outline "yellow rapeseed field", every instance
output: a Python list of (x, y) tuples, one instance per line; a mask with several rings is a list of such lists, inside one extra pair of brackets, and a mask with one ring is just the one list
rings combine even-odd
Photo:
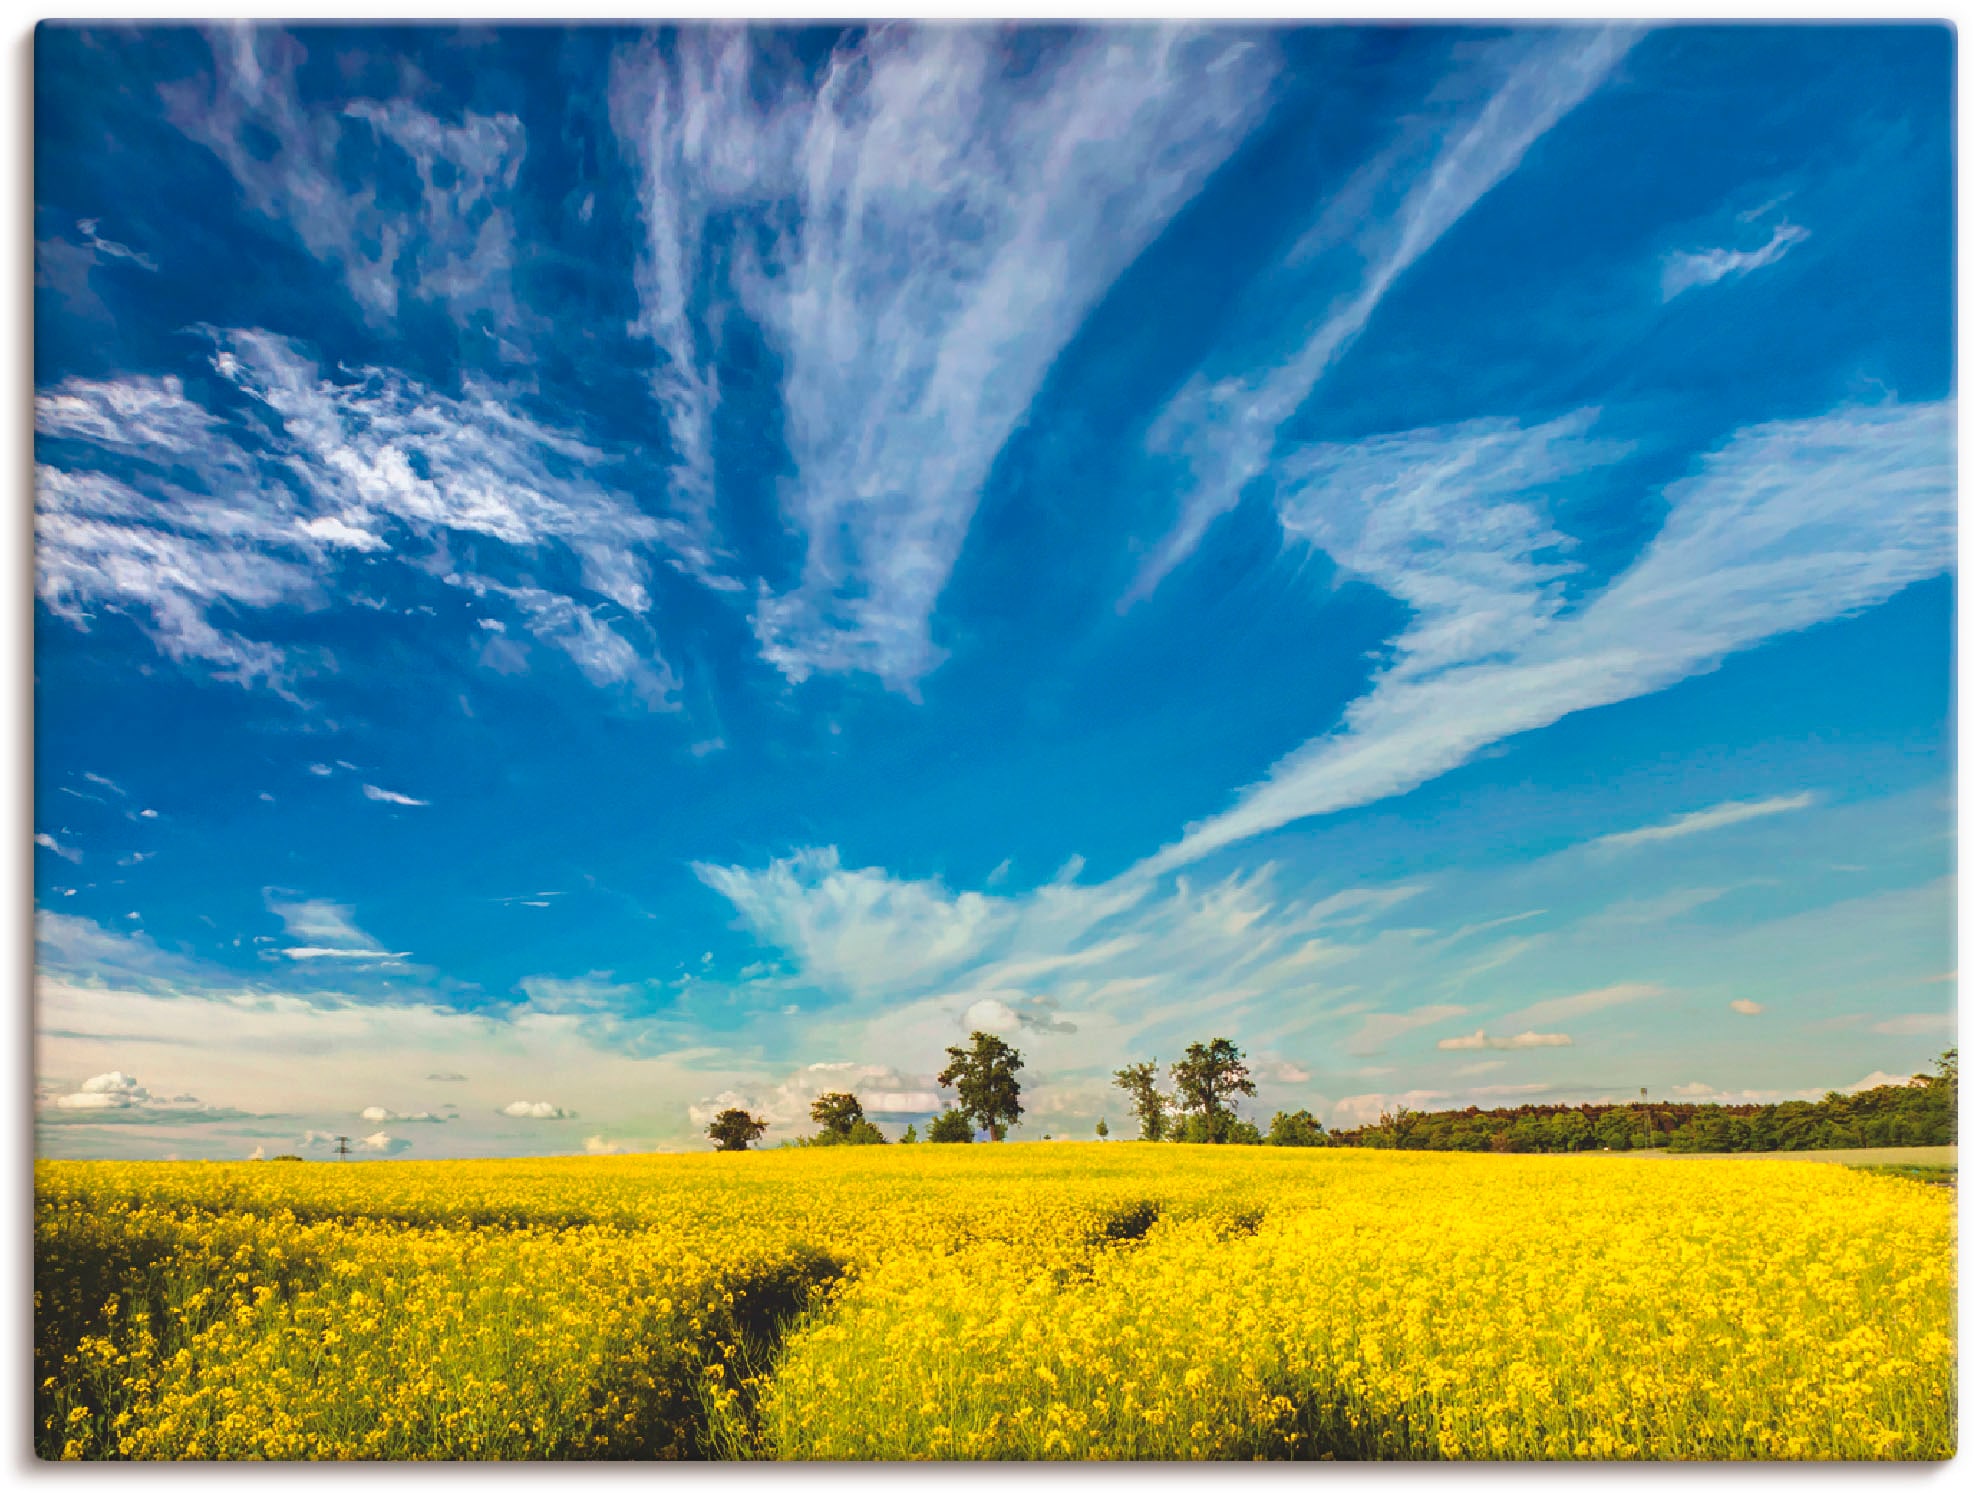
[(1837, 1168), (1749, 1160), (1668, 1166), (1609, 1156), (1502, 1156), (1117, 1144), (875, 1148), (525, 1161), (337, 1164), (40, 1162), (36, 1169), (37, 1428), (42, 1455), (78, 1458), (1205, 1458), (1946, 1458), (1953, 1453), (1952, 1190)]

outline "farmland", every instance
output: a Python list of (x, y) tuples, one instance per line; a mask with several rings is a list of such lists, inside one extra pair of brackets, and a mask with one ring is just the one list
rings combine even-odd
[(719, 1155), (355, 1164), (41, 1162), (36, 1169), (36, 1426), (42, 1456), (91, 1458), (1942, 1458), (1952, 1454), (1952, 1190), (1841, 1167), (1695, 1157), (1678, 1166), (1614, 1156), (1527, 1156), (1118, 1144), (859, 1148)]

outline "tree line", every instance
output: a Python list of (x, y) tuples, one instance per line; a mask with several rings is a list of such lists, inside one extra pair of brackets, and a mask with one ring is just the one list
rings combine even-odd
[(1957, 1056), (1953, 1048), (1937, 1059), (1934, 1074), (1916, 1074), (1904, 1084), (1880, 1086), (1850, 1094), (1832, 1091), (1818, 1101), (1794, 1100), (1768, 1104), (1705, 1104), (1644, 1101), (1632, 1104), (1530, 1105), (1489, 1110), (1393, 1111), (1368, 1126), (1334, 1132), (1333, 1144), (1383, 1149), (1533, 1153), (1666, 1149), (1675, 1153), (1791, 1151), (1953, 1144), (1956, 1140)]
[[(1257, 1095), (1243, 1052), (1228, 1037), (1190, 1044), (1168, 1068), (1169, 1089), (1163, 1089), (1158, 1060), (1132, 1063), (1113, 1073), (1146, 1142), (1541, 1153), (1664, 1148), (1674, 1152), (1769, 1151), (1954, 1144), (1956, 1137), (1957, 1049), (1942, 1053), (1932, 1074), (1915, 1074), (1907, 1083), (1770, 1104), (1716, 1104), (1655, 1101), (1619, 1104), (1523, 1105), (1512, 1108), (1385, 1112), (1373, 1123), (1331, 1133), (1307, 1110), (1277, 1112), (1264, 1132), (1236, 1112), (1234, 1100)], [(928, 1123), (927, 1142), (970, 1143), (980, 1134), (999, 1142), (1022, 1121), (1021, 1055), (999, 1037), (978, 1030), (967, 1047), (951, 1047), (937, 1083), (956, 1097)], [(850, 1092), (819, 1095), (810, 1108), (817, 1133), (786, 1144), (821, 1146), (884, 1144), (886, 1138)], [(706, 1131), (718, 1150), (746, 1150), (765, 1133), (767, 1122), (740, 1107), (718, 1114)], [(920, 1139), (909, 1125), (902, 1141)], [(1103, 1119), (1095, 1134), (1109, 1134)]]

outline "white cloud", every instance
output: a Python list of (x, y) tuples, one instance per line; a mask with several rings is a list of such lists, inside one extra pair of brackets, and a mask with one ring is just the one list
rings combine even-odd
[(558, 1120), (573, 1118), (573, 1113), (547, 1101), (516, 1100), (503, 1107), (500, 1112), (511, 1118), (545, 1119)]
[(1779, 261), (1793, 247), (1810, 236), (1805, 228), (1782, 222), (1775, 227), (1768, 243), (1751, 250), (1716, 248), (1699, 251), (1673, 251), (1664, 258), (1661, 286), (1664, 300), (1668, 302), (1688, 289), (1711, 285), (1729, 276), (1738, 277)]
[(992, 935), (1009, 921), (1009, 908), (973, 891), (953, 895), (940, 881), (900, 881), (879, 870), (842, 868), (836, 848), (804, 849), (759, 871), (697, 863), (693, 870), (704, 883), (731, 901), (756, 936), (800, 959), (807, 976), (847, 993), (878, 996), (934, 977), (981, 952)]
[[(521, 318), (511, 287), (515, 237), (507, 203), (525, 152), (524, 131), (514, 115), (464, 112), (457, 124), (444, 121), (404, 99), (302, 98), (295, 75), (307, 51), (301, 38), (269, 26), (231, 26), (211, 35), (213, 74), (163, 89), (172, 123), (214, 152), (232, 173), (252, 210), (287, 225), (312, 255), (340, 270), (352, 296), (375, 323), (386, 324), (399, 313), (401, 289), (441, 305), (463, 326), (482, 313), (498, 327), (513, 332)], [(377, 190), (377, 169), (348, 186), (339, 156), (352, 149), (412, 171), (421, 189), (413, 207), (388, 206)]]
[(1761, 1003), (1741, 997), (1730, 1002), (1730, 1009), (1739, 1014), (1749, 1016), (1759, 1015), (1766, 1009)]
[[(1181, 839), (1136, 867), (1139, 875), (1157, 875), (1284, 824), (1403, 793), (1468, 761), (1486, 746), (1580, 711), (1654, 692), (1717, 666), (1726, 655), (1882, 601), (1905, 586), (1945, 571), (1952, 558), (1952, 407), (1935, 404), (1843, 407), (1824, 416), (1746, 428), (1702, 460), (1696, 472), (1664, 491), (1670, 510), (1661, 531), (1620, 576), (1576, 608), (1547, 609), (1503, 654), (1482, 638), (1469, 659), (1444, 635), (1423, 655), (1408, 628), (1396, 646), (1400, 663), (1348, 709), (1342, 727), (1287, 754), (1225, 812), (1189, 827)], [(1527, 525), (1499, 523), (1518, 555)], [(1433, 542), (1427, 562), (1439, 567), (1451, 549)]]
[[(79, 627), (100, 607), (139, 615), (157, 646), (174, 659), (204, 661), (229, 680), (284, 682), (294, 662), (278, 645), (248, 636), (262, 612), (352, 596), (336, 579), (346, 556), (368, 553), (398, 561), (416, 585), (452, 582), (507, 601), (536, 638), (566, 653), (595, 684), (626, 685), (652, 708), (670, 706), (676, 681), (642, 620), (651, 603), (646, 555), (666, 555), (683, 530), (642, 511), (625, 458), (528, 417), (506, 391), (470, 377), (459, 396), (439, 393), (389, 369), (344, 367), (327, 377), (302, 345), (261, 331), (204, 329), (213, 346), (212, 367), (246, 399), (223, 418), (190, 401), (177, 378), (71, 379), (37, 396), (36, 428), (44, 447), (37, 475), (37, 586), (47, 606)], [(458, 570), (456, 538), (507, 547), (533, 569), (548, 550), (568, 553), (587, 597), (533, 586), (502, 587)], [(117, 460), (116, 476), (92, 468), (107, 456)], [(616, 624), (603, 618), (607, 602), (621, 610)]]
[(239, 1118), (231, 1112), (208, 1109), (193, 1094), (155, 1094), (121, 1069), (94, 1075), (68, 1092), (43, 1092), (44, 1102), (39, 1117), (42, 1122), (144, 1124), (200, 1123), (217, 1119)]
[(389, 951), (382, 949), (365, 949), (310, 946), (294, 946), (273, 951), (282, 957), (299, 961), (326, 960), (343, 960), (381, 962), (399, 962), (409, 957), (409, 951)]
[(1434, 1004), (1399, 1013), (1372, 1013), (1365, 1016), (1359, 1029), (1345, 1044), (1347, 1052), (1365, 1056), (1380, 1051), (1393, 1039), (1409, 1031), (1467, 1014), (1469, 1007), (1447, 1004)]
[(378, 1131), (357, 1141), (358, 1148), (379, 1153), (387, 1156), (401, 1154), (411, 1148), (411, 1142), (400, 1138), (396, 1138), (383, 1131)]
[(1510, 1050), (1547, 1047), (1573, 1046), (1572, 1038), (1565, 1034), (1536, 1032), (1531, 1030), (1514, 1035), (1490, 1037), (1481, 1029), (1470, 1035), (1439, 1040), (1437, 1045), (1440, 1050), (1469, 1050), (1492, 1049)]
[(548, 976), (528, 976), (519, 981), (517, 987), (534, 1010), (553, 1013), (604, 1013), (622, 1008), (628, 999), (637, 993), (639, 987), (631, 983), (614, 982), (606, 971), (594, 971), (584, 977), (564, 978)]
[(1506, 1067), (1506, 1060), (1487, 1060), (1460, 1066), (1454, 1070), (1455, 1076), (1474, 1076)]
[(1446, 1091), (1412, 1090), (1398, 1094), (1373, 1093), (1346, 1097), (1334, 1103), (1331, 1117), (1333, 1129), (1354, 1128), (1376, 1123), (1383, 1114), (1402, 1109), (1420, 1109), (1451, 1096)]
[(361, 786), (364, 797), (374, 801), (404, 806), (429, 806), (430, 801), (413, 797), (367, 783)]
[(1603, 836), (1589, 843), (1593, 847), (1615, 850), (1690, 836), (1761, 818), (1808, 808), (1817, 801), (1812, 791), (1757, 800), (1730, 802), (1680, 815), (1659, 824)]
[(1877, 1070), (1851, 1084), (1847, 1085), (1843, 1092), (1848, 1093), (1856, 1093), (1880, 1087), (1896, 1086), (1901, 1087), (1910, 1085), (1910, 1077), (1896, 1075)]
[(613, 1140), (609, 1140), (601, 1133), (584, 1138), (584, 1148), (587, 1155), (606, 1156), (624, 1154), (628, 1148)]
[(61, 858), (79, 864), (82, 858), (82, 852), (76, 848), (64, 846), (56, 840), (53, 835), (43, 832), (37, 832), (33, 838), (34, 844), (49, 850)]
[[(691, 287), (726, 252), (735, 291), (778, 349), (784, 371), (784, 428), (796, 474), (784, 508), (807, 542), (802, 580), (786, 594), (759, 593), (754, 620), (763, 656), (795, 681), (819, 671), (864, 670), (905, 691), (939, 661), (928, 620), (962, 545), (992, 463), (1029, 407), (1052, 362), (1108, 287), (1240, 141), (1260, 112), (1276, 57), (1258, 40), (1174, 27), (1095, 30), (1058, 37), (1023, 69), (1012, 68), (1002, 38), (986, 28), (876, 27), (826, 60), (811, 87), (757, 53), (745, 32), (686, 35), (666, 57), (649, 45), (620, 54), (611, 84), (614, 123), (639, 169), (648, 248), (640, 269), (641, 328), (666, 360), (653, 382), (678, 459), (676, 482), (688, 507), (708, 508), (717, 353), (687, 314)], [(716, 216), (741, 208), (772, 229), (716, 241)]]
[(1901, 1036), (1932, 1035), (1951, 1035), (1953, 1025), (1952, 1014), (1946, 1011), (1901, 1015), (1873, 1024), (1870, 1030), (1878, 1034)]
[(779, 1139), (810, 1133), (816, 1127), (810, 1117), (811, 1103), (824, 1093), (852, 1092), (869, 1119), (918, 1119), (945, 1106), (945, 1097), (934, 1083), (932, 1071), (918, 1075), (883, 1065), (845, 1061), (828, 1061), (809, 1064), (777, 1080), (730, 1087), (688, 1107), (689, 1121), (698, 1132), (723, 1110), (737, 1106), (766, 1121), (768, 1138)]
[(1555, 1022), (1626, 1004), (1659, 997), (1667, 992), (1658, 984), (1637, 982), (1616, 984), (1536, 1003), (1514, 1014), (1512, 1020), (1537, 1024)]
[(374, 1124), (397, 1123), (446, 1123), (446, 1117), (436, 1115), (428, 1111), (405, 1113), (394, 1112), (382, 1106), (374, 1105), (365, 1108), (359, 1112), (359, 1118)]
[[(1519, 165), (1530, 146), (1598, 87), (1635, 41), (1635, 34), (1619, 28), (1580, 28), (1518, 39), (1489, 54), (1498, 79), (1488, 99), (1469, 117), (1453, 121), (1427, 158), (1405, 151), (1387, 153), (1359, 180), (1331, 199), (1313, 228), (1261, 290), (1277, 305), (1311, 303), (1317, 281), (1311, 261), (1323, 249), (1343, 250), (1360, 275), (1353, 292), (1294, 321), (1314, 328), (1300, 348), (1273, 362), (1266, 374), (1198, 375), (1174, 399), (1150, 430), (1151, 447), (1180, 454), (1189, 476), (1174, 526), (1146, 559), (1122, 602), (1144, 599), (1194, 550), (1212, 522), (1237, 504), (1246, 486), (1268, 468), (1279, 431), (1358, 336), (1394, 283), (1486, 194)], [(1375, 202), (1399, 200), (1399, 207), (1385, 214)]]
[(396, 963), (409, 957), (409, 951), (390, 951), (354, 923), (352, 907), (325, 899), (278, 900), (271, 892), (265, 894), (269, 910), (282, 919), (289, 937), (306, 941), (271, 952), (294, 961), (340, 961)]

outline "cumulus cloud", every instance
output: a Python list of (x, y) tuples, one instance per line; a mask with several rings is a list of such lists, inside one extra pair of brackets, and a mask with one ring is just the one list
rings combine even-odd
[(360, 1149), (388, 1156), (401, 1154), (411, 1149), (411, 1142), (403, 1139), (394, 1137), (383, 1131), (379, 1131), (363, 1138), (356, 1143)]
[(1876, 1070), (1846, 1087), (1842, 1092), (1857, 1093), (1881, 1087), (1902, 1087), (1911, 1085), (1911, 1078)]
[(1746, 998), (1739, 998), (1730, 1002), (1730, 1009), (1739, 1014), (1747, 1016), (1753, 1016), (1761, 1014), (1766, 1008), (1760, 1003)]
[(945, 1099), (930, 1075), (914, 1075), (885, 1065), (838, 1061), (812, 1063), (779, 1079), (754, 1086), (730, 1087), (687, 1107), (690, 1122), (698, 1131), (729, 1107), (742, 1108), (766, 1121), (769, 1135), (780, 1138), (808, 1132), (814, 1127), (809, 1114), (812, 1102), (824, 1093), (851, 1092), (870, 1119), (918, 1119), (944, 1107)]
[(445, 1123), (448, 1117), (424, 1111), (410, 1113), (398, 1113), (376, 1104), (365, 1108), (359, 1112), (359, 1118), (374, 1124), (399, 1123)]
[(1507, 1036), (1487, 1036), (1482, 1028), (1469, 1035), (1439, 1040), (1437, 1045), (1440, 1050), (1469, 1050), (1492, 1049), (1509, 1050), (1548, 1047), (1563, 1047), (1573, 1045), (1573, 1039), (1566, 1034), (1529, 1031)]
[(1660, 824), (1603, 836), (1591, 842), (1591, 847), (1614, 850), (1685, 837), (1761, 818), (1808, 808), (1816, 802), (1816, 796), (1810, 791), (1759, 800), (1727, 803), (1677, 816)]
[(501, 1108), (500, 1114), (512, 1118), (558, 1120), (575, 1118), (574, 1113), (547, 1101), (529, 1101), (518, 1099)]
[(667, 49), (642, 43), (617, 57), (610, 86), (613, 121), (638, 172), (647, 246), (639, 269), (640, 329), (664, 359), (652, 382), (676, 456), (675, 486), (685, 508), (709, 510), (720, 349), (688, 311), (702, 273), (726, 265), (729, 288), (770, 336), (783, 367), (784, 426), (795, 471), (785, 514), (806, 541), (803, 576), (791, 591), (759, 593), (753, 620), (763, 656), (795, 681), (817, 672), (862, 670), (905, 690), (939, 661), (928, 620), (958, 554), (991, 465), (1089, 309), (1246, 134), (1262, 110), (1277, 57), (1257, 40), (1187, 28), (1133, 28), (1062, 35), (1016, 70), (996, 32), (972, 27), (878, 27), (847, 41), (810, 76), (768, 57), (745, 31), (688, 33)]
[(114, 1070), (89, 1077), (71, 1091), (46, 1094), (38, 1118), (44, 1123), (186, 1124), (245, 1118), (239, 1111), (206, 1107), (192, 1094), (155, 1095), (124, 1071)]
[(584, 1148), (586, 1154), (597, 1156), (605, 1156), (625, 1154), (629, 1148), (614, 1140), (609, 1140), (602, 1134), (597, 1134), (584, 1138)]

